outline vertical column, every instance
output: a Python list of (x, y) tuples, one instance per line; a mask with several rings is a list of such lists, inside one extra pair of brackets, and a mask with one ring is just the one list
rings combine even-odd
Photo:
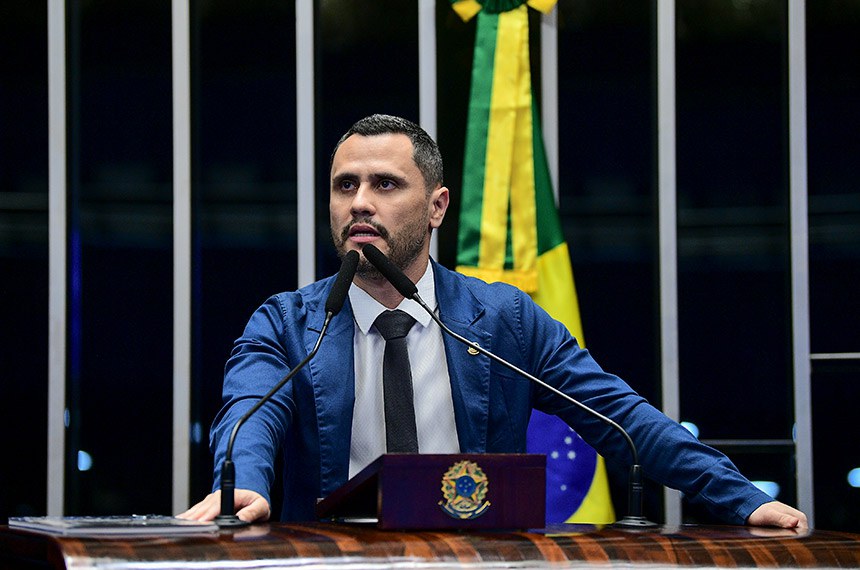
[[(675, 0), (657, 0), (657, 40), (658, 178), (660, 318), (662, 408), (671, 419), (679, 420), (679, 351), (678, 328), (677, 255), (676, 161), (675, 63)], [(664, 503), (666, 523), (670, 525), (681, 524), (681, 498), (676, 491), (666, 489)]]
[(189, 505), (190, 469), (191, 318), (191, 271), (192, 263), (191, 240), (191, 169), (190, 96), (190, 20), (188, 0), (172, 0), (172, 85), (173, 127), (173, 371), (173, 455), (172, 504), (173, 512), (181, 512)]
[(295, 5), (296, 17), (296, 56), (297, 170), (297, 220), (298, 286), (302, 287), (316, 280), (315, 258), (316, 254), (315, 231), (315, 166), (314, 155), (315, 151), (314, 64), (314, 0), (297, 0)]
[(793, 355), (796, 465), (798, 507), (808, 515), (810, 524), (814, 523), (813, 512), (812, 440), (810, 334), (809, 309), (809, 286), (807, 190), (806, 56), (805, 29), (805, 0), (788, 0), (788, 50), (789, 140), (790, 228)]
[(419, 51), (418, 57), (419, 65), (419, 106), (420, 122), (423, 128), (433, 137), (437, 136), (436, 55), (435, 0), (419, 0), (418, 17)]
[[(428, 134), (435, 139), (437, 135), (436, 56), (435, 0), (419, 0), (418, 12), (419, 72), (419, 122)], [(438, 255), (438, 230), (431, 235), (431, 244), (430, 255), (436, 259)]]
[(47, 515), (62, 515), (64, 506), (64, 478), (66, 386), (66, 271), (67, 233), (66, 194), (67, 185), (66, 166), (66, 67), (65, 0), (48, 0), (48, 60), (49, 148), (49, 352), (48, 375), (48, 468)]
[(541, 21), (541, 91), (542, 95), (541, 108), (541, 125), (552, 186), (558, 204), (559, 188), (559, 133), (558, 128), (559, 120), (558, 97), (558, 10), (557, 5), (551, 12), (542, 16)]

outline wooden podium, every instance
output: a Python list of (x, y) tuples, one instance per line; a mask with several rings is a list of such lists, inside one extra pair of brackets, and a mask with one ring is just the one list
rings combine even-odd
[(629, 531), (608, 527), (601, 528), (585, 525), (561, 525), (532, 532), (480, 531), (388, 531), (366, 526), (325, 523), (293, 524), (263, 523), (240, 529), (199, 536), (128, 538), (70, 538), (33, 534), (0, 526), (0, 568), (112, 569), (117, 570), (212, 568), (220, 569), (327, 568), (355, 569), (398, 568), (556, 568), (615, 567), (648, 569), (676, 567), (697, 568), (739, 567), (802, 568), (860, 568), (860, 535), (823, 531), (797, 532), (774, 529), (737, 527), (661, 527), (646, 531)]
[(380, 457), (329, 496), (319, 502), (316, 511), (319, 519), (340, 522), (363, 522), (381, 529), (460, 529), (481, 529), (512, 530), (544, 527), (545, 521), (546, 456), (541, 454), (387, 454)]
[(318, 504), (319, 515), (327, 521), (308, 523), (260, 523), (237, 529), (225, 529), (189, 535), (156, 534), (148, 536), (56, 536), (0, 526), (0, 568), (112, 569), (117, 570), (211, 568), (225, 569), (322, 568), (459, 568), (622, 567), (626, 568), (715, 567), (860, 568), (860, 536), (844, 533), (737, 527), (659, 527), (630, 530), (612, 526), (560, 525), (544, 528), (545, 457), (541, 455), (385, 455)]

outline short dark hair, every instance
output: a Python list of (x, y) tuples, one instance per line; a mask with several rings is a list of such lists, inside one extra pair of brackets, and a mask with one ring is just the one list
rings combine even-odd
[(418, 125), (404, 118), (381, 114), (375, 114), (357, 121), (340, 139), (332, 152), (330, 164), (333, 164), (334, 156), (342, 143), (349, 137), (355, 134), (363, 136), (371, 136), (387, 134), (404, 134), (409, 138), (413, 146), (413, 159), (422, 175), (428, 192), (443, 184), (443, 161), (437, 144), (429, 134)]

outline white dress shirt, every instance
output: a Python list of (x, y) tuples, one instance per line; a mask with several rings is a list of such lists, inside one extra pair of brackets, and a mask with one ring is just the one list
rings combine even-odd
[[(404, 299), (397, 308), (411, 315), (417, 321), (407, 336), (407, 346), (411, 368), (419, 453), (458, 453), (459, 449), (450, 382), (441, 330), (421, 306), (411, 299)], [(355, 399), (352, 427), (349, 478), (353, 476), (386, 451), (382, 374), (382, 365), (385, 341), (372, 325), (377, 317), (388, 309), (354, 284), (350, 287), (349, 295), (356, 326), (354, 337)], [(426, 271), (416, 285), (420, 296), (431, 307), (437, 307), (432, 265), (428, 262)]]

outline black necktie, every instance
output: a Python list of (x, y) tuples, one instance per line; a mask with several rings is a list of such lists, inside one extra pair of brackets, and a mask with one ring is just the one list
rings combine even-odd
[(417, 433), (413, 401), (412, 378), (407, 349), (406, 336), (415, 322), (411, 316), (400, 310), (384, 311), (375, 321), (375, 326), (386, 341), (383, 360), (383, 375), (384, 405), (387, 451), (393, 453), (418, 453)]

